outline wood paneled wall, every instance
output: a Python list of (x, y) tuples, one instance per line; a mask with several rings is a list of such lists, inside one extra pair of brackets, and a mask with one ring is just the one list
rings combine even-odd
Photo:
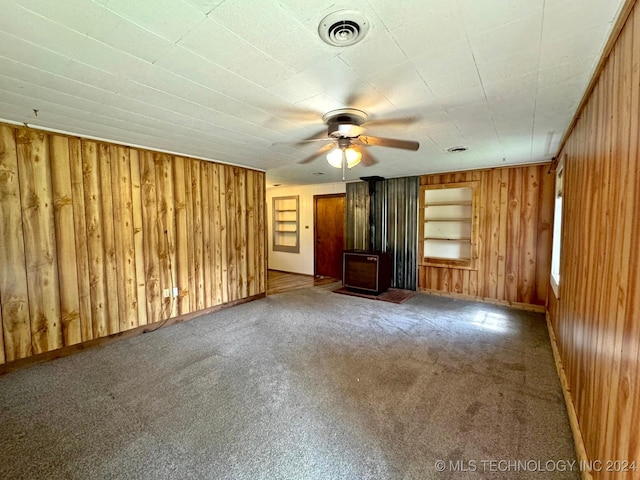
[(420, 177), (421, 186), (474, 181), (479, 181), (479, 236), (477, 270), (419, 265), (418, 290), (462, 296), (505, 304), (544, 306), (549, 282), (554, 193), (554, 174), (549, 172), (549, 164), (519, 167), (490, 169), (439, 175), (427, 175)]
[[(246, 169), (0, 124), (0, 321), (0, 363), (5, 363), (233, 301), (266, 292), (265, 202), (264, 173)], [(164, 297), (163, 292), (178, 287), (178, 297)]]
[[(640, 358), (640, 148), (639, 144), (640, 94), (640, 7), (636, 4), (627, 19), (561, 152), (564, 163), (564, 193), (559, 298), (555, 299), (551, 293), (549, 316), (554, 333), (588, 459), (592, 461), (634, 461), (640, 470)], [(640, 473), (608, 471), (592, 471), (594, 479), (638, 479)]]

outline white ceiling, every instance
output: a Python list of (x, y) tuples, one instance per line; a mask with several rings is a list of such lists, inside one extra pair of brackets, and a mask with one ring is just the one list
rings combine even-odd
[[(370, 146), (379, 163), (371, 167), (356, 166), (346, 178), (374, 175), (393, 177), (543, 161), (552, 158), (585, 90), (623, 0), (241, 0), (0, 0), (0, 119), (266, 170), (269, 185), (338, 182), (342, 174), (321, 158), (303, 166), (297, 162), (314, 152), (322, 143), (294, 144), (322, 129), (322, 113), (347, 106), (364, 110), (372, 122), (366, 134), (419, 141), (421, 145), (417, 152)], [(367, 16), (371, 28), (359, 44), (343, 48), (326, 45), (317, 34), (318, 25), (325, 15), (341, 9), (356, 9)], [(470, 149), (453, 155), (445, 149), (462, 144)], [(400, 120), (388, 127), (375, 124), (386, 119)]]

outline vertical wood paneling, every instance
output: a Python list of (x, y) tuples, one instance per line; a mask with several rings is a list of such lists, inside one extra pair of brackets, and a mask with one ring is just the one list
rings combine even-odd
[(175, 224), (173, 194), (173, 177), (171, 173), (170, 157), (166, 154), (153, 153), (153, 158), (155, 169), (157, 212), (157, 221), (158, 255), (160, 278), (160, 289), (162, 293), (162, 318), (170, 318), (177, 315), (177, 299), (174, 295), (173, 290), (177, 283), (175, 276), (174, 259), (175, 250), (174, 246), (175, 230)]
[(506, 227), (507, 233), (506, 257), (505, 274), (506, 272), (504, 294), (499, 292), (497, 299), (503, 300), (507, 298), (515, 300), (518, 298), (518, 287), (519, 273), (519, 258), (522, 253), (521, 249), (525, 247), (521, 243), (522, 239), (521, 224), (520, 224), (522, 213), (521, 199), (523, 188), (523, 178), (526, 174), (526, 169), (521, 170), (509, 169), (508, 208)]
[(146, 293), (146, 281), (144, 240), (142, 210), (142, 193), (140, 167), (140, 155), (138, 151), (131, 148), (129, 154), (131, 179), (132, 203), (133, 238), (134, 244), (135, 258), (136, 304), (138, 325), (145, 325), (148, 323), (147, 316)]
[(152, 152), (141, 152), (140, 157), (142, 210), (145, 265), (146, 300), (147, 312), (147, 322), (152, 323), (163, 319), (160, 276), (160, 269), (158, 235), (158, 224), (157, 207), (155, 166)]
[[(20, 128), (0, 125), (0, 312), (0, 363), (10, 362), (39, 353), (112, 334), (266, 292), (265, 173), (208, 162)], [(178, 297), (173, 297), (173, 288), (178, 287)]]
[(236, 284), (236, 299), (245, 298), (248, 294), (248, 282), (247, 249), (247, 210), (246, 187), (246, 170), (239, 168), (235, 168), (235, 173), (236, 171), (234, 190), (236, 197), (236, 217), (237, 221), (233, 223), (237, 226), (236, 236), (236, 240), (234, 248), (236, 252), (238, 277)]
[(220, 241), (216, 243), (216, 256), (217, 258), (218, 248), (220, 249), (220, 258), (219, 263), (221, 270), (221, 281), (217, 288), (220, 293), (221, 304), (228, 301), (228, 271), (227, 240), (228, 236), (227, 227), (228, 212), (227, 207), (227, 201), (226, 178), (228, 174), (227, 170), (228, 166), (220, 165), (216, 167), (218, 172), (219, 198), (218, 203), (220, 211), (220, 223), (218, 231), (220, 234)]
[(121, 300), (118, 295), (120, 280), (118, 276), (116, 257), (115, 232), (112, 183), (111, 178), (111, 154), (109, 145), (103, 144), (98, 144), (98, 154), (99, 174), (101, 186), (102, 230), (102, 235), (104, 251), (104, 266), (106, 289), (107, 302), (105, 306), (107, 314), (107, 327), (110, 334), (120, 332), (120, 308), (119, 304)]
[(476, 213), (480, 219), (476, 252), (478, 259), (477, 269), (469, 270), (419, 265), (419, 290), (435, 291), (512, 304), (520, 304), (541, 306), (545, 303), (550, 266), (550, 224), (553, 213), (553, 174), (549, 172), (549, 165), (532, 166), (494, 169), (450, 174), (421, 176), (420, 185), (435, 185), (465, 181), (478, 181), (479, 197)]
[(118, 281), (117, 286), (119, 317), (119, 331), (127, 330), (138, 326), (137, 289), (137, 283), (135, 253), (132, 187), (129, 149), (119, 146), (111, 146), (110, 152), (111, 156), (111, 174), (113, 198), (114, 235)]
[(202, 170), (208, 165), (202, 162), (192, 162), (191, 167), (191, 177), (193, 208), (193, 227), (194, 249), (193, 255), (194, 261), (193, 273), (195, 286), (196, 310), (200, 310), (206, 307), (206, 296), (204, 284), (204, 244), (203, 217), (202, 204), (202, 189), (201, 185), (202, 175)]
[(223, 264), (222, 251), (222, 244), (225, 240), (226, 236), (221, 227), (220, 194), (220, 171), (225, 167), (221, 165), (212, 165), (211, 172), (211, 184), (209, 190), (210, 197), (213, 213), (213, 220), (211, 224), (213, 231), (218, 232), (212, 240), (209, 254), (211, 265), (211, 277), (212, 298), (211, 302), (216, 305), (223, 303), (222, 287), (222, 268)]
[(538, 258), (547, 259), (551, 258), (552, 235), (553, 213), (553, 208), (540, 208), (541, 205), (545, 205), (545, 199), (549, 199), (554, 197), (554, 178), (548, 171), (542, 170), (539, 176), (541, 186), (538, 190), (538, 196), (537, 201), (538, 205), (537, 231), (536, 258), (535, 267), (536, 265), (535, 280), (536, 284), (535, 293), (532, 303), (539, 305), (543, 304), (547, 296), (547, 287), (548, 283), (545, 279), (549, 278), (550, 272), (550, 268), (549, 264), (538, 260)]
[(50, 157), (52, 177), (52, 186), (54, 206), (54, 218), (58, 271), (60, 307), (60, 319), (62, 327), (63, 345), (69, 345), (80, 343), (82, 339), (80, 316), (80, 306), (75, 235), (75, 227), (73, 209), (73, 198), (70, 162), (69, 141), (67, 137), (53, 136), (50, 140)]
[(48, 138), (43, 132), (20, 130), (17, 137), (17, 148), (24, 240), (32, 340), (34, 353), (40, 353), (62, 347), (57, 259), (55, 243), (55, 234), (53, 196), (49, 158)]
[(16, 360), (32, 354), (31, 329), (23, 232), (18, 161), (15, 139), (15, 129), (0, 125), (0, 202), (2, 206), (0, 210), (0, 237), (2, 244), (0, 251), (0, 304), (2, 312), (3, 348), (3, 362)]
[(85, 209), (87, 236), (87, 247), (89, 259), (89, 270), (92, 330), (94, 339), (108, 335), (108, 321), (107, 298), (105, 280), (105, 256), (102, 235), (103, 217), (101, 205), (101, 194), (97, 148), (96, 142), (83, 141), (82, 146), (83, 178), (85, 202)]
[[(639, 118), (640, 114), (640, 13), (636, 4), (631, 12), (606, 61), (562, 149), (565, 170), (562, 232), (560, 297), (550, 295), (548, 312), (554, 332), (587, 455), (591, 461), (603, 459), (637, 461), (640, 457), (640, 444), (637, 437), (637, 426), (640, 419), (640, 216)], [(603, 470), (591, 472), (595, 480), (637, 478), (637, 471), (620, 472)]]
[(257, 187), (257, 192), (256, 197), (259, 201), (258, 229), (258, 233), (257, 237), (259, 240), (257, 247), (259, 282), (259, 291), (262, 292), (266, 291), (267, 281), (267, 223), (267, 216), (266, 203), (264, 200), (266, 197), (266, 175), (263, 173), (259, 173), (256, 183)]
[[(216, 205), (212, 201), (211, 194), (213, 187), (213, 178), (216, 165), (210, 164), (203, 164), (201, 170), (201, 181), (202, 195), (201, 200), (203, 219), (202, 227), (203, 251), (203, 274), (205, 279), (213, 279), (214, 258), (212, 258), (214, 245), (215, 234), (218, 230), (214, 228), (210, 222), (205, 221), (206, 212), (211, 212), (211, 204)], [(207, 281), (204, 296), (203, 305), (210, 305), (214, 303), (216, 286), (214, 282)]]
[(175, 244), (176, 260), (175, 258), (177, 281), (177, 285), (179, 289), (178, 304), (177, 306), (179, 314), (185, 314), (189, 312), (189, 268), (188, 252), (190, 251), (188, 241), (188, 231), (187, 222), (188, 214), (186, 206), (186, 196), (188, 191), (185, 187), (185, 174), (187, 163), (183, 157), (175, 157), (173, 160), (173, 166), (174, 188), (173, 192), (175, 215)]
[(256, 219), (256, 214), (255, 209), (256, 205), (255, 184), (255, 173), (251, 171), (246, 171), (246, 193), (247, 229), (246, 235), (247, 245), (246, 251), (247, 253), (247, 283), (248, 295), (252, 296), (257, 292), (256, 265), (256, 258), (255, 251), (256, 237), (255, 239), (256, 231), (255, 225)]
[[(181, 272), (186, 272), (187, 279), (185, 296), (181, 298), (181, 307), (186, 309), (185, 313), (197, 310), (196, 295), (195, 262), (194, 251), (195, 253), (194, 225), (194, 201), (192, 183), (192, 161), (187, 158), (183, 158), (184, 193), (186, 230), (186, 268), (180, 268)], [(180, 189), (176, 180), (176, 190)]]
[(81, 341), (88, 341), (94, 337), (91, 300), (91, 276), (89, 264), (90, 260), (88, 248), (88, 243), (85, 204), (84, 177), (84, 168), (82, 158), (82, 148), (81, 141), (76, 138), (69, 138), (69, 159), (71, 179), (75, 245), (77, 280), (78, 284), (80, 325), (81, 331)]
[[(236, 250), (237, 234), (237, 221), (234, 221), (237, 213), (236, 208), (237, 199), (234, 193), (235, 175), (235, 169), (229, 166), (225, 166), (225, 181), (224, 186), (226, 202), (226, 217), (227, 221), (225, 229), (226, 233), (226, 258), (227, 274), (224, 278), (228, 279), (224, 289), (228, 296), (227, 298), (231, 301), (236, 299), (237, 292), (234, 286), (236, 286), (238, 281), (238, 275)], [(225, 256), (222, 260), (225, 261)]]

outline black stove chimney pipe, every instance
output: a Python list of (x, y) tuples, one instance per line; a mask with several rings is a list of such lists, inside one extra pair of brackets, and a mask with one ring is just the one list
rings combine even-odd
[(376, 183), (385, 179), (379, 176), (370, 176), (368, 177), (360, 177), (360, 179), (368, 183), (369, 191), (369, 232), (370, 230), (369, 239), (369, 251), (375, 251), (375, 244), (376, 226), (379, 219), (376, 219), (376, 211), (375, 207), (376, 203)]

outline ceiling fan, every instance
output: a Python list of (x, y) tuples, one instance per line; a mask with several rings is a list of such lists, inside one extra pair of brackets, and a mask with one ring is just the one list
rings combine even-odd
[(345, 169), (354, 167), (361, 162), (366, 166), (374, 165), (377, 161), (374, 156), (365, 149), (369, 146), (378, 146), (417, 151), (419, 147), (419, 142), (413, 141), (394, 139), (364, 135), (364, 130), (362, 126), (366, 121), (368, 117), (366, 113), (360, 110), (349, 108), (345, 108), (331, 111), (323, 115), (322, 120), (327, 125), (327, 129), (320, 132), (297, 143), (300, 144), (316, 141), (331, 141), (313, 154), (297, 163), (304, 164), (309, 163), (327, 152), (327, 160), (331, 166), (343, 169), (343, 181)]

